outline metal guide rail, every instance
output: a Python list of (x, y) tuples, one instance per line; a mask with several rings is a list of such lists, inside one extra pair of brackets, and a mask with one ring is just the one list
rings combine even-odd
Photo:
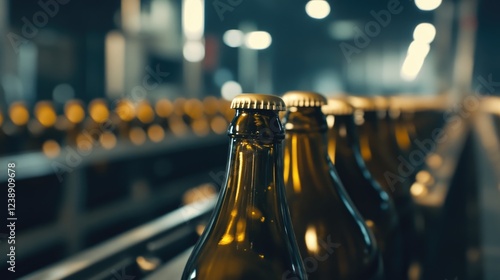
[[(140, 156), (145, 156), (159, 153), (168, 152), (191, 147), (195, 145), (202, 146), (206, 146), (226, 140), (225, 135), (212, 134), (201, 137), (194, 134), (187, 134), (181, 137), (177, 136), (166, 137), (166, 139), (160, 143), (156, 143), (148, 142), (140, 146), (135, 145), (126, 141), (120, 141), (116, 147), (111, 150), (107, 150), (101, 147), (97, 147), (85, 154), (79, 154), (77, 148), (71, 146), (63, 147), (59, 156), (55, 158), (49, 158), (41, 152), (31, 152), (0, 157), (0, 164), (5, 167), (8, 162), (15, 162), (22, 170), (17, 179), (24, 179), (43, 176), (53, 174), (62, 168), (73, 168), (72, 164), (77, 160), (79, 168), (81, 167), (100, 162), (104, 160), (109, 161), (113, 161)], [(8, 177), (6, 174), (0, 174), (0, 181), (6, 181)]]
[(122, 277), (116, 279), (130, 279), (123, 276), (140, 279), (153, 272), (163, 264), (193, 246), (197, 239), (196, 227), (203, 223), (208, 217), (216, 203), (216, 195), (206, 199), (186, 205), (140, 227), (122, 234), (102, 244), (86, 250), (81, 253), (48, 267), (21, 278), (33, 280), (68, 279), (112, 279), (117, 276)]

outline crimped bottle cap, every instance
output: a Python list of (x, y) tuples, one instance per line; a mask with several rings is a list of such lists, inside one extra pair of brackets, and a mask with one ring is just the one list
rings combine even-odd
[(345, 99), (341, 98), (329, 98), (327, 104), (322, 107), (322, 110), (325, 115), (351, 115), (353, 112), (353, 108)]
[(390, 106), (390, 101), (389, 97), (388, 97), (377, 95), (378, 96), (374, 96), (371, 98), (377, 110), (388, 110)]
[(291, 91), (284, 94), (283, 99), (288, 107), (321, 107), (327, 103), (327, 99), (322, 95), (314, 92), (304, 91)]
[(231, 107), (233, 109), (256, 109), (263, 110), (284, 111), (286, 110), (286, 106), (284, 102), (280, 97), (272, 95), (265, 94), (261, 94), (245, 93), (246, 94), (241, 94), (237, 96), (232, 100)]
[(451, 107), (451, 101), (447, 95), (427, 96), (405, 95), (401, 95), (397, 96), (392, 96), (390, 99), (390, 108), (403, 111), (409, 111), (436, 110), (445, 110)]
[(372, 99), (366, 97), (354, 96), (346, 96), (345, 99), (348, 103), (356, 109), (360, 109), (366, 111), (373, 111), (377, 109), (377, 107), (375, 103)]

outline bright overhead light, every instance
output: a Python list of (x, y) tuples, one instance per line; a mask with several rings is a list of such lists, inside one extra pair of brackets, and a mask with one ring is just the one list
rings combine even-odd
[(429, 44), (433, 41), (436, 35), (436, 29), (433, 24), (427, 23), (419, 23), (421, 24), (417, 25), (413, 33), (413, 36), (414, 40), (420, 42)]
[(242, 31), (234, 29), (230, 30), (228, 30), (224, 33), (223, 38), (224, 43), (229, 46), (232, 47), (239, 47), (243, 44), (244, 40), (244, 35)]
[(401, 73), (400, 74), (403, 79), (407, 81), (413, 81), (418, 75), (423, 65), (425, 57), (423, 58), (409, 55), (406, 58), (401, 69)]
[(425, 59), (428, 54), (430, 50), (430, 44), (418, 41), (413, 41), (408, 48), (407, 55), (403, 63), (400, 74), (403, 79), (407, 81), (411, 81), (415, 80), (424, 64)]
[(231, 100), (235, 98), (237, 95), (242, 93), (242, 88), (240, 84), (234, 81), (228, 81), (224, 83), (221, 88), (221, 94), (223, 98), (227, 100)]
[(305, 9), (307, 14), (311, 17), (317, 19), (322, 19), (328, 16), (330, 12), (330, 6), (328, 2), (324, 0), (310, 0), (306, 5)]
[(422, 57), (425, 58), (429, 52), (430, 50), (430, 45), (426, 43), (424, 43), (417, 41), (412, 41), (408, 49), (408, 56)]
[(429, 11), (433, 10), (437, 8), (441, 5), (442, 1), (443, 0), (415, 0), (415, 3), (417, 7), (421, 10), (425, 11)]
[(204, 59), (205, 51), (203, 43), (199, 41), (189, 41), (185, 43), (183, 50), (183, 54), (185, 59), (190, 62), (198, 62)]
[(202, 39), (204, 30), (204, 0), (184, 0), (182, 7), (182, 24), (183, 32), (185, 36), (188, 40), (198, 40)]
[(247, 48), (253, 49), (260, 50), (268, 48), (271, 44), (272, 43), (272, 39), (271, 35), (267, 32), (263, 31), (256, 31), (246, 34), (245, 39), (245, 44)]

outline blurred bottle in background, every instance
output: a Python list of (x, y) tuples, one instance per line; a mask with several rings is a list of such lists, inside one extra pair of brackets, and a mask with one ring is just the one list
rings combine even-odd
[(323, 107), (323, 112), (327, 115), (328, 131), (328, 153), (346, 190), (367, 224), (373, 232), (384, 259), (384, 268), (387, 279), (403, 279), (406, 272), (403, 269), (401, 261), (404, 254), (398, 214), (391, 198), (375, 179), (367, 168), (361, 155), (353, 114), (354, 109), (344, 100), (340, 99), (330, 98), (327, 105)]
[(415, 250), (415, 207), (414, 202), (410, 193), (412, 167), (406, 165), (391, 156), (390, 147), (391, 143), (382, 142), (379, 133), (381, 133), (379, 121), (379, 114), (373, 101), (367, 98), (351, 96), (347, 96), (347, 100), (354, 108), (354, 119), (359, 135), (359, 142), (361, 155), (369, 170), (377, 181), (393, 200), (399, 215), (399, 223), (403, 236), (404, 250), (405, 254), (402, 260), (402, 266), (404, 271), (408, 271), (409, 266), (413, 257)]
[[(288, 107), (285, 117), (285, 127), (286, 131), (284, 161), (286, 191), (294, 229), (304, 262), (310, 279), (385, 279), (379, 250), (376, 244), (373, 234), (349, 197), (341, 181), (328, 156), (326, 135), (328, 127), (325, 116), (322, 112), (322, 107), (326, 102), (326, 98), (317, 93), (296, 91), (286, 93), (283, 97)], [(368, 196), (373, 194), (363, 193)]]

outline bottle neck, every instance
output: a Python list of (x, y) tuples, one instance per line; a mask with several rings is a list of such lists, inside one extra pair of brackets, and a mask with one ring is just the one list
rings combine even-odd
[(276, 185), (279, 178), (276, 173), (282, 166), (282, 141), (284, 137), (284, 130), (278, 116), (277, 112), (264, 110), (256, 110), (238, 109), (228, 129), (228, 135), (232, 138), (230, 148), (229, 161), (228, 180), (227, 184), (228, 188), (233, 187), (241, 187), (240, 182), (251, 182), (251, 186), (245, 186), (245, 188), (250, 187), (247, 191), (255, 191), (255, 188), (266, 188), (271, 185)]
[(372, 138), (376, 139), (377, 137), (376, 136), (379, 131), (384, 128), (380, 125), (384, 122), (382, 121), (381, 123), (379, 117), (376, 111), (365, 111), (363, 114), (363, 122), (361, 125), (361, 130), (366, 133), (373, 137)]
[(321, 134), (326, 132), (328, 128), (326, 118), (319, 107), (293, 107), (286, 113), (285, 118), (285, 126), (287, 133), (316, 133)]
[[(328, 155), (326, 134), (327, 128), (326, 119), (320, 108), (298, 108), (293, 112), (287, 112), (285, 117), (286, 123), (285, 127), (287, 132), (285, 140), (284, 159), (284, 174), (285, 182), (291, 181), (298, 182), (298, 178), (303, 174), (318, 174), (318, 172), (329, 172), (330, 168), (330, 160)], [(309, 190), (293, 189), (297, 193)], [(293, 184), (295, 188), (301, 188), (300, 184)], [(304, 164), (304, 162), (314, 163), (316, 164)]]
[(415, 139), (415, 129), (414, 124), (412, 120), (413, 118), (413, 114), (409, 112), (401, 112), (398, 118), (393, 120), (395, 128), (395, 134), (396, 140), (400, 149), (408, 153), (412, 146), (412, 139)]
[[(231, 140), (226, 183), (222, 191), (218, 207), (220, 213), (226, 213), (226, 217), (219, 217), (220, 225), (215, 227), (225, 227), (218, 245), (227, 245), (233, 243), (251, 245), (252, 239), (251, 233), (265, 231), (273, 232), (271, 228), (284, 228), (283, 223), (287, 223), (283, 216), (283, 210), (286, 205), (284, 198), (284, 187), (282, 173), (283, 168), (282, 157), (282, 140), (284, 133), (277, 113), (273, 112), (256, 110), (250, 111), (239, 110), (228, 129)], [(270, 125), (274, 123), (274, 128)]]
[(339, 155), (339, 153), (343, 153), (343, 155), (352, 158), (359, 156), (361, 156), (361, 154), (353, 115), (328, 115), (327, 119), (329, 127), (328, 134), (328, 152), (330, 157), (335, 164)]
[[(395, 161), (401, 154), (400, 147), (398, 141), (396, 133), (396, 129), (394, 125), (394, 121), (390, 114), (377, 114), (377, 118), (375, 120), (377, 126), (376, 137), (373, 141), (377, 141), (372, 144), (372, 148), (377, 147), (390, 159), (388, 160)], [(408, 138), (404, 140), (409, 141)]]
[(297, 108), (293, 111), (288, 111), (285, 117), (285, 127), (287, 134), (285, 142), (285, 148), (292, 147), (292, 151), (298, 151), (297, 147), (305, 147), (313, 157), (323, 157), (327, 155), (327, 146), (326, 133), (328, 128), (326, 118), (319, 107), (309, 107), (305, 108)]
[(363, 118), (361, 122), (355, 122), (358, 126), (359, 130), (359, 143), (362, 156), (365, 161), (369, 161), (373, 159), (373, 153), (378, 153), (379, 149), (383, 149), (386, 145), (384, 143), (380, 143), (380, 139), (379, 134), (382, 133), (381, 129), (384, 129), (380, 126), (379, 117), (376, 111), (365, 111), (363, 114)]
[(241, 109), (237, 109), (236, 114), (228, 128), (228, 135), (233, 138), (250, 140), (254, 140), (259, 144), (280, 143), (284, 138), (285, 131), (279, 119), (278, 113), (274, 111), (262, 110)]
[(370, 142), (374, 145), (379, 145), (384, 144), (385, 147), (389, 144), (394, 141), (391, 138), (391, 123), (392, 121), (389, 115), (383, 111), (365, 111), (364, 116), (365, 123), (363, 125), (369, 133), (370, 137), (369, 136)]
[[(329, 120), (328, 142), (329, 140), (328, 149), (330, 157), (339, 170), (351, 169), (345, 174), (356, 174), (356, 176), (364, 177), (365, 182), (373, 180), (372, 176), (369, 171), (364, 160), (364, 156), (371, 157), (371, 151), (368, 147), (360, 146), (360, 139), (357, 132), (354, 117), (353, 115), (340, 115), (336, 116), (330, 115), (326, 118), (332, 118), (331, 125)], [(371, 186), (380, 191), (382, 191), (378, 183), (370, 182)]]

